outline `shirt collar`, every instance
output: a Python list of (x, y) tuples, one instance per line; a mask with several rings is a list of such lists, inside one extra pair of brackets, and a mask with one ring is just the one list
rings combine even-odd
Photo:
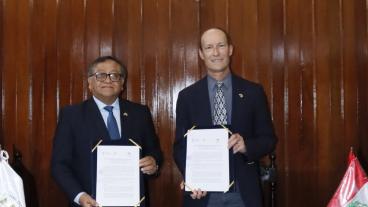
[[(93, 98), (97, 105), (99, 109), (100, 110), (104, 110), (104, 107), (107, 106), (109, 105), (107, 105), (94, 96), (93, 97)], [(113, 109), (117, 109), (120, 110), (119, 101), (118, 97), (110, 106), (113, 106)]]
[[(208, 75), (207, 74), (208, 85), (209, 89), (214, 90), (216, 90), (216, 84), (218, 81), (210, 76)], [(230, 73), (220, 82), (223, 82), (223, 85), (224, 89), (229, 89), (227, 88), (231, 87), (231, 73)]]

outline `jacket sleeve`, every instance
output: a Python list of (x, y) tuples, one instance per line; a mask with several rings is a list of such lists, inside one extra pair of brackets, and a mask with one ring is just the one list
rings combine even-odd
[(143, 129), (145, 130), (144, 135), (143, 144), (144, 142), (144, 156), (151, 156), (155, 159), (158, 166), (160, 167), (162, 164), (163, 160), (162, 153), (160, 147), (159, 140), (155, 131), (152, 116), (148, 107), (146, 105), (144, 108), (144, 125)]
[(188, 126), (190, 122), (189, 117), (188, 118), (189, 114), (187, 107), (188, 106), (185, 102), (186, 100), (182, 92), (180, 92), (178, 96), (176, 108), (176, 128), (174, 146), (174, 152), (173, 150), (175, 162), (184, 178), (185, 178), (186, 153), (186, 140), (184, 136), (188, 128)]
[(258, 160), (262, 157), (266, 155), (274, 150), (276, 144), (276, 140), (273, 126), (271, 116), (268, 105), (267, 100), (266, 94), (261, 86), (258, 86), (254, 94), (255, 96), (254, 109), (253, 128), (254, 134), (253, 132), (253, 137), (247, 139), (245, 141), (247, 148), (247, 159), (250, 161)]
[(67, 195), (71, 202), (77, 195), (77, 194), (83, 191), (82, 187), (76, 178), (74, 174), (72, 169), (73, 155), (73, 140), (72, 125), (71, 121), (72, 119), (71, 114), (64, 110), (60, 110), (58, 121), (53, 141), (53, 146), (51, 164), (51, 172), (53, 177), (56, 182), (62, 189)]

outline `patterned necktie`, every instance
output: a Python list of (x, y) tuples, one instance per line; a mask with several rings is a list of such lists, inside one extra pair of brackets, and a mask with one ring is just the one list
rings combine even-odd
[(120, 139), (120, 136), (118, 128), (117, 122), (113, 114), (113, 106), (106, 106), (103, 108), (109, 112), (107, 119), (107, 126), (108, 130), (111, 140), (116, 140)]
[(227, 123), (227, 116), (225, 99), (223, 91), (223, 82), (217, 82), (216, 85), (217, 88), (216, 91), (214, 98), (214, 103), (213, 124), (216, 125), (226, 125)]

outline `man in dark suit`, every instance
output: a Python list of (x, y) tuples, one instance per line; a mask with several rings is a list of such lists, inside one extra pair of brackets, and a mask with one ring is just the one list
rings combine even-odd
[(184, 193), (184, 206), (189, 207), (262, 207), (262, 200), (258, 169), (258, 160), (265, 155), (273, 151), (276, 143), (271, 117), (267, 104), (267, 99), (263, 89), (260, 85), (241, 78), (231, 73), (229, 65), (233, 49), (227, 34), (222, 30), (215, 27), (204, 32), (201, 37), (201, 46), (199, 50), (200, 58), (204, 61), (207, 71), (207, 76), (181, 91), (178, 96), (176, 112), (176, 137), (174, 145), (174, 155), (176, 163), (185, 179), (186, 153), (186, 139), (183, 135), (193, 126), (204, 126), (227, 125), (233, 133), (228, 140), (228, 147), (231, 151), (230, 156), (230, 175), (235, 184), (227, 193), (216, 192), (208, 193), (195, 188), (191, 193)]
[[(126, 69), (116, 58), (109, 56), (105, 56), (96, 59), (88, 68), (88, 85), (93, 97), (79, 104), (68, 106), (60, 110), (58, 124), (55, 133), (53, 147), (51, 166), (52, 175), (57, 183), (65, 193), (73, 206), (81, 206), (85, 207), (96, 206), (97, 204), (94, 198), (95, 178), (95, 165), (96, 159), (91, 152), (92, 148), (100, 141), (116, 145), (134, 145), (128, 140), (131, 139), (142, 147), (142, 157), (139, 163), (142, 174), (151, 175), (156, 174), (162, 161), (162, 155), (157, 137), (155, 132), (151, 115), (148, 107), (119, 98), (122, 90), (127, 73)], [(141, 181), (141, 191), (145, 189)], [(140, 206), (145, 206), (144, 201)]]

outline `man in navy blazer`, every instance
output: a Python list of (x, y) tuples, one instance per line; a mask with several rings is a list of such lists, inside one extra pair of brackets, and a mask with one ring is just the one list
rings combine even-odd
[(190, 86), (184, 89), (180, 92), (177, 100), (176, 117), (176, 136), (174, 146), (174, 155), (176, 164), (185, 179), (186, 153), (186, 140), (183, 135), (193, 126), (214, 126), (215, 112), (216, 85), (220, 83), (224, 97), (226, 111), (226, 115), (223, 124), (227, 125), (233, 133), (230, 137), (228, 143), (228, 147), (231, 151), (230, 164), (231, 179), (235, 180), (235, 184), (228, 193), (207, 192), (196, 189), (189, 193), (184, 193), (184, 207), (262, 207), (262, 200), (258, 168), (259, 170), (258, 160), (274, 150), (276, 142), (274, 131), (265, 93), (261, 85), (249, 81), (241, 78), (231, 73), (229, 64), (233, 49), (227, 34), (222, 30), (218, 28), (211, 28), (203, 33), (201, 37), (201, 46), (199, 50), (200, 58), (204, 61), (207, 71), (207, 76)]
[[(162, 155), (153, 124), (151, 114), (148, 107), (119, 98), (122, 90), (127, 73), (125, 68), (120, 61), (113, 57), (109, 56), (105, 56), (96, 59), (88, 68), (88, 85), (93, 97), (79, 104), (68, 106), (60, 110), (58, 122), (54, 137), (51, 166), (51, 170), (53, 177), (57, 183), (66, 194), (72, 206), (78, 206), (89, 207), (98, 205), (94, 198), (95, 180), (95, 167), (96, 158), (91, 151), (94, 146), (100, 141), (116, 145), (132, 145), (134, 144), (127, 140), (131, 139), (142, 147), (142, 157), (139, 164), (142, 172), (146, 176), (156, 174), (162, 162)], [(115, 124), (115, 135), (112, 134), (108, 128), (112, 119)], [(141, 192), (143, 197), (144, 191), (144, 186), (141, 174)], [(111, 114), (105, 107), (107, 106), (112, 106)], [(140, 206), (146, 206), (149, 204), (144, 202)]]

